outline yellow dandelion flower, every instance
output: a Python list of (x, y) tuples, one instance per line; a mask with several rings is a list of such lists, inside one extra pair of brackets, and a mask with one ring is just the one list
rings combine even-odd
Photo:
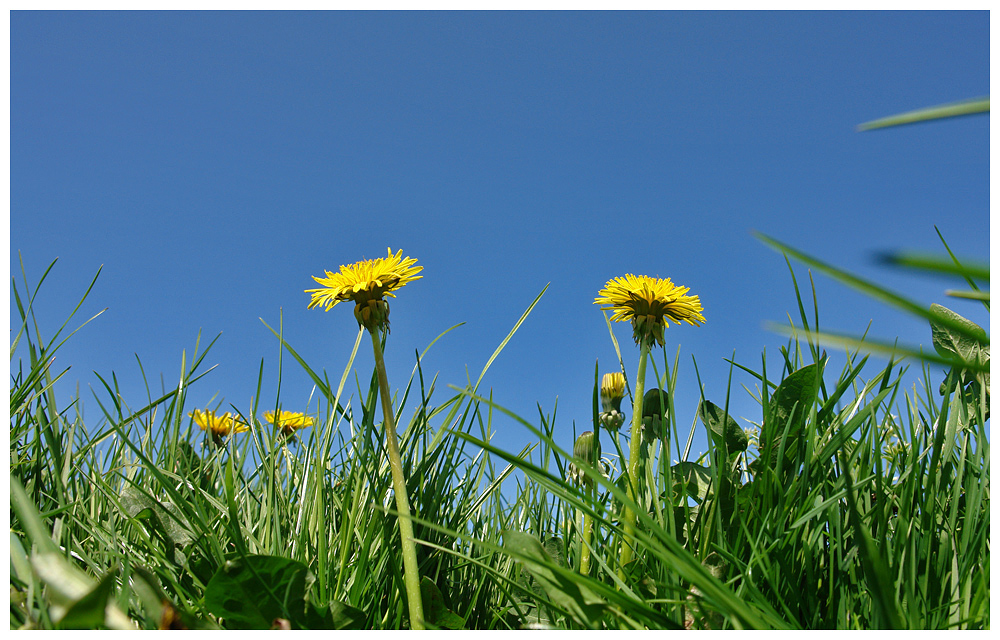
[(312, 418), (302, 413), (279, 410), (277, 418), (272, 410), (264, 413), (265, 419), (271, 424), (281, 429), (284, 434), (288, 435), (292, 434), (296, 430), (313, 426), (314, 422)]
[(608, 281), (604, 288), (600, 290), (593, 303), (603, 305), (602, 309), (613, 311), (612, 321), (632, 321), (634, 338), (638, 344), (644, 338), (663, 346), (663, 329), (670, 320), (679, 325), (682, 321), (695, 326), (705, 322), (702, 312), (702, 306), (698, 297), (686, 295), (690, 288), (677, 286), (668, 278), (664, 279), (627, 274)]
[(389, 248), (387, 257), (367, 260), (341, 266), (338, 273), (325, 272), (325, 277), (312, 277), (322, 288), (304, 290), (312, 296), (308, 308), (323, 307), (328, 311), (341, 302), (350, 300), (355, 302), (355, 316), (360, 324), (369, 330), (388, 328), (388, 306), (384, 296), (395, 297), (393, 292), (423, 276), (417, 275), (424, 267), (415, 265), (416, 259), (402, 256), (401, 250), (394, 255)]
[(231, 434), (244, 432), (250, 429), (248, 425), (240, 421), (228, 412), (227, 412), (218, 417), (213, 410), (207, 410), (203, 412), (196, 409), (188, 414), (202, 430), (209, 431), (212, 435), (214, 440)]

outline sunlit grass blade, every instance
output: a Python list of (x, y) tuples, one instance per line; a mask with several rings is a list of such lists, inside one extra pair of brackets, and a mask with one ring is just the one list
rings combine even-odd
[(983, 113), (989, 113), (990, 107), (989, 96), (985, 96), (911, 111), (871, 121), (858, 125), (857, 130), (864, 131), (946, 118)]
[(960, 290), (945, 290), (944, 294), (951, 297), (988, 302), (990, 301), (990, 291)]

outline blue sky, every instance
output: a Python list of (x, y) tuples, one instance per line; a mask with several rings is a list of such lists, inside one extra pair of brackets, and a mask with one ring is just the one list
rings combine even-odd
[[(698, 405), (695, 357), (708, 400), (724, 403), (730, 358), (757, 369), (765, 348), (776, 375), (783, 339), (762, 324), (798, 315), (785, 260), (750, 235), (754, 229), (930, 304), (937, 301), (988, 327), (982, 307), (942, 296), (958, 283), (891, 270), (873, 260), (877, 252), (895, 249), (942, 251), (935, 224), (959, 256), (989, 258), (989, 118), (977, 116), (867, 133), (856, 132), (856, 124), (887, 115), (990, 93), (988, 12), (440, 13), (12, 12), (10, 20), (10, 270), (20, 280), (19, 251), (32, 283), (55, 257), (60, 258), (35, 306), (43, 333), (57, 329), (102, 264), (104, 269), (79, 319), (109, 308), (61, 349), (55, 370), (73, 366), (58, 390), (68, 398), (79, 381), (86, 422), (101, 418), (90, 388), (107, 398), (93, 372), (116, 375), (126, 401), (138, 408), (146, 399), (136, 353), (155, 389), (177, 385), (182, 352), (223, 333), (205, 362), (219, 366), (190, 390), (188, 411), (217, 397), (248, 412), (263, 359), (263, 406), (274, 406), (279, 345), (259, 318), (276, 328), (283, 310), (285, 338), (313, 367), (339, 379), (358, 329), (348, 304), (327, 312), (306, 309), (312, 275), (393, 249), (418, 259), (424, 275), (391, 300), (392, 331), (386, 350), (391, 386), (404, 386), (419, 351), (450, 326), (465, 322), (434, 345), (422, 363), (426, 377), (438, 372), (437, 401), (478, 373), (525, 308), (547, 283), (549, 289), (482, 382), (497, 402), (537, 423), (536, 402), (549, 414), (558, 398), (557, 429), (570, 449), (572, 428), (588, 430), (595, 359), (604, 373), (618, 366), (595, 295), (608, 279), (628, 272), (671, 278), (701, 297), (707, 324), (667, 329), (668, 354), (682, 349), (677, 414), (685, 437)], [(858, 333), (930, 346), (927, 326), (817, 275), (821, 323), (829, 330)], [(316, 410), (307, 376), (286, 355), (280, 393), (285, 410)], [(740, 385), (754, 386), (749, 375), (735, 373), (730, 413), (759, 422), (760, 410)], [(515, 452), (533, 438), (522, 426), (502, 417), (495, 422), (498, 445)], [(627, 323), (615, 326), (631, 379), (638, 359)], [(365, 343), (355, 365), (366, 383), (373, 362)]]

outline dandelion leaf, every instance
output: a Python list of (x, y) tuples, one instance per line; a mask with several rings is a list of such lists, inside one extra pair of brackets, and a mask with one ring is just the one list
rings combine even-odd
[(683, 461), (672, 466), (672, 474), (675, 479), (676, 494), (683, 490), (690, 497), (701, 503), (708, 496), (711, 486), (711, 472), (708, 468), (689, 461)]
[(168, 554), (172, 554), (174, 545), (183, 546), (194, 540), (194, 535), (188, 522), (184, 516), (176, 506), (169, 502), (161, 502), (156, 500), (143, 491), (133, 486), (128, 486), (122, 493), (120, 500), (123, 512), (131, 518), (147, 522), (150, 529), (164, 540)]
[(984, 329), (951, 310), (937, 304), (931, 304), (931, 312), (962, 326), (965, 330), (961, 332), (931, 320), (932, 338), (934, 348), (942, 356), (957, 356), (968, 362), (974, 363), (978, 357), (982, 357), (985, 346), (985, 354), (988, 360), (988, 346), (989, 340)]
[[(963, 332), (931, 320), (932, 339), (935, 350), (942, 356), (956, 356), (971, 364), (987, 364), (990, 359), (989, 338), (983, 328), (947, 308), (937, 304), (931, 304), (931, 312), (963, 327)], [(987, 416), (990, 391), (990, 376), (989, 371), (978, 373), (966, 370), (961, 372), (960, 383), (969, 402), (983, 402), (984, 394)], [(946, 388), (946, 382), (942, 382), (939, 392), (944, 395)]]
[(817, 364), (811, 364), (797, 370), (786, 377), (770, 397), (768, 415), (761, 432), (761, 443), (763, 458), (773, 466), (776, 462), (783, 443), (786, 460), (795, 458), (799, 438), (815, 399), (819, 388)]
[[(554, 605), (564, 610), (576, 623), (593, 628), (604, 614), (605, 602), (584, 584), (575, 581), (568, 576), (569, 570), (564, 567), (560, 567), (558, 559), (551, 557), (540, 541), (527, 534), (514, 531), (503, 531), (503, 545), (506, 552), (523, 564)], [(571, 574), (577, 579), (582, 579), (579, 575)]]
[(366, 616), (361, 610), (334, 599), (327, 607), (321, 607), (309, 602), (307, 604), (305, 617), (301, 626), (313, 630), (323, 629), (338, 630), (364, 630), (366, 626)]
[(446, 607), (442, 593), (434, 582), (429, 577), (423, 576), (421, 583), (421, 592), (425, 622), (438, 628), (455, 630), (464, 628), (464, 620), (452, 611)]
[(717, 448), (721, 448), (724, 442), (729, 457), (733, 457), (748, 448), (748, 439), (745, 432), (739, 427), (738, 423), (721, 408), (707, 400), (700, 404), (698, 414), (709, 431)]
[(205, 607), (213, 614), (225, 620), (224, 627), (232, 629), (269, 629), (277, 618), (287, 619), (296, 628), (301, 628), (305, 610), (305, 596), (307, 585), (312, 583), (312, 577), (303, 563), (290, 559), (272, 556), (249, 556), (243, 559), (227, 561), (210, 580), (204, 595)]
[(623, 571), (626, 577), (626, 583), (630, 585), (633, 590), (645, 600), (656, 599), (658, 591), (657, 583), (650, 574), (649, 568), (641, 558), (636, 558), (627, 563), (623, 567)]

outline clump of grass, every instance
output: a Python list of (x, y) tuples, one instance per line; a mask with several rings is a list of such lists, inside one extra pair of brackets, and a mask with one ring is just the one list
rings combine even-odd
[[(312, 377), (319, 401), (307, 427), (288, 432), (262, 418), (260, 381), (251, 407), (225, 406), (248, 430), (214, 439), (191, 421), (186, 391), (202, 377), (210, 345), (183, 356), (177, 387), (131, 405), (118, 394), (116, 375), (102, 379), (101, 421), (85, 426), (73, 406), (60, 407), (51, 387), (60, 374), (49, 370), (62, 330), (46, 341), (33, 320), (32, 305), (48, 269), (35, 287), (12, 288), (23, 323), (10, 350), (27, 353), (11, 380), (11, 628), (408, 628), (411, 622), (385, 425), (400, 424), (399, 449), (416, 547), (423, 620), (429, 628), (503, 629), (514, 628), (989, 628), (989, 495), (988, 380), (975, 363), (988, 357), (988, 342), (966, 321), (934, 322), (934, 337), (950, 358), (942, 385), (927, 362), (920, 363), (921, 384), (904, 388), (905, 366), (895, 358), (878, 368), (857, 348), (846, 350), (839, 372), (813, 337), (819, 318), (814, 296), (811, 316), (798, 295), (801, 328), (775, 358), (762, 355), (759, 367), (732, 362), (731, 374), (748, 375), (760, 408), (754, 445), (728, 412), (729, 398), (680, 398), (675, 395), (681, 353), (650, 348), (651, 380), (638, 403), (640, 436), (624, 440), (600, 402), (600, 369), (595, 369), (593, 415), (596, 451), (564, 451), (555, 409), (528, 420), (502, 408), (475, 384), (451, 388), (442, 401), (437, 378), (426, 379), (418, 353), (408, 379), (387, 404), (392, 420), (379, 419), (379, 372), (360, 378), (353, 365), (362, 333), (336, 382), (304, 361), (278, 330), (280, 345)], [(494, 420), (502, 415), (535, 434), (536, 441), (518, 453), (493, 445)], [(487, 364), (492, 364), (545, 291), (520, 316)], [(621, 464), (632, 447), (643, 447), (642, 464), (632, 473)], [(699, 455), (691, 451), (694, 430), (704, 428), (710, 448)], [(683, 438), (676, 415), (691, 408), (699, 416)]]

